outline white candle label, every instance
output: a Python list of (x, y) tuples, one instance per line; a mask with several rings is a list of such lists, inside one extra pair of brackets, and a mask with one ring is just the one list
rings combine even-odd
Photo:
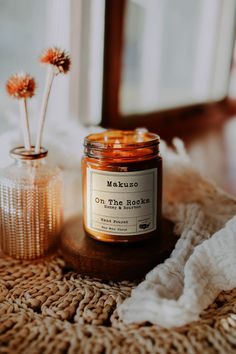
[(156, 229), (157, 181), (157, 168), (132, 172), (113, 172), (103, 171), (87, 168), (87, 226), (92, 230), (114, 235), (137, 235), (147, 233)]

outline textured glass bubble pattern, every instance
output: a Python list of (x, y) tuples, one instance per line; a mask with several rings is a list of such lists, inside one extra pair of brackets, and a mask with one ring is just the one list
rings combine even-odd
[(44, 159), (26, 161), (18, 160), (12, 165), (3, 170), (0, 177), (0, 245), (4, 253), (18, 259), (34, 259), (46, 255), (55, 247), (62, 223), (62, 182), (60, 170), (56, 167), (52, 167), (46, 164)]

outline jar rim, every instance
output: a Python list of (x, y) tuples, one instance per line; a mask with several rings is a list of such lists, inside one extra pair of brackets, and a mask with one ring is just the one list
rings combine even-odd
[[(160, 139), (159, 135), (150, 132), (145, 129), (141, 128), (134, 130), (109, 130), (98, 133), (88, 135), (84, 140), (84, 146), (100, 150), (111, 148), (117, 150), (137, 148), (146, 147), (160, 144)], [(126, 139), (130, 137), (130, 141)]]
[(32, 145), (30, 150), (25, 150), (27, 149), (23, 146), (19, 146), (10, 150), (10, 156), (15, 159), (22, 160), (35, 160), (43, 158), (47, 156), (48, 152), (48, 150), (42, 147), (40, 148), (40, 152), (35, 152), (34, 148), (36, 148), (33, 146)]

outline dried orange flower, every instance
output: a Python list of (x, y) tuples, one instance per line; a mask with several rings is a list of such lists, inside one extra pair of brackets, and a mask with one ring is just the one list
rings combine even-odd
[(57, 73), (67, 73), (70, 69), (71, 64), (71, 60), (69, 54), (62, 50), (56, 47), (52, 48), (50, 48), (44, 51), (40, 58), (40, 61), (45, 64), (50, 64), (56, 68)]
[(13, 74), (8, 80), (6, 84), (6, 89), (9, 95), (14, 97), (18, 99), (24, 98), (28, 98), (33, 97), (36, 86), (34, 78), (28, 74)]

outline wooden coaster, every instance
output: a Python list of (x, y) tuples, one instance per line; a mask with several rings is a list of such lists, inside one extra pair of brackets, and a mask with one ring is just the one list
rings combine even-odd
[(169, 221), (163, 219), (162, 232), (161, 236), (141, 242), (129, 244), (113, 244), (97, 241), (87, 236), (84, 231), (83, 227), (82, 216), (71, 218), (62, 229), (60, 244), (63, 256), (69, 265), (75, 269), (81, 274), (106, 280), (137, 280), (143, 278), (147, 272), (157, 265), (165, 260), (170, 254), (173, 249), (178, 238), (173, 232), (173, 224)]

